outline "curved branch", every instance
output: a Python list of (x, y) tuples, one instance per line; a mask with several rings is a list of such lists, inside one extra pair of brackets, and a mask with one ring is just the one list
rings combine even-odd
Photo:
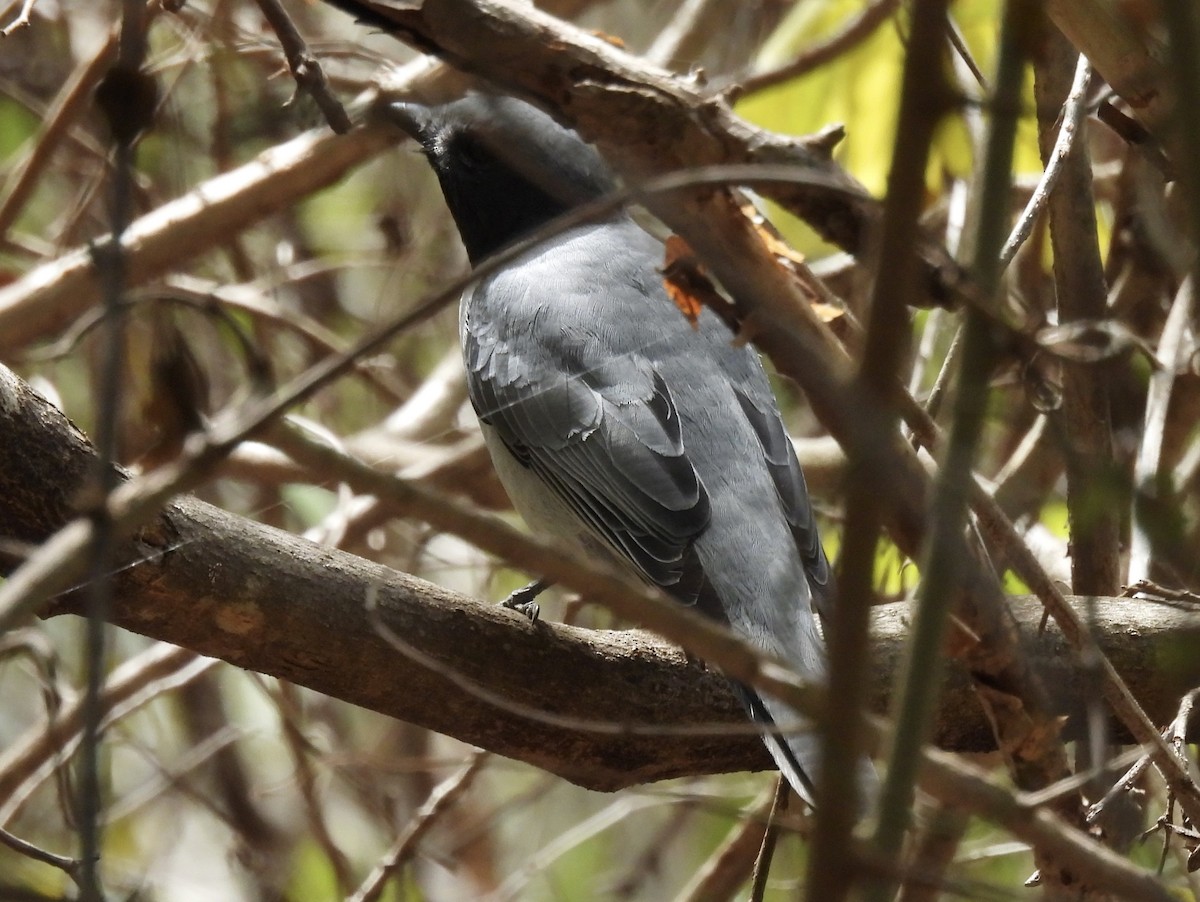
[[(768, 759), (720, 675), (687, 663), (681, 651), (642, 631), (592, 631), (551, 623), (531, 624), (522, 617), (346, 553), (328, 549), (189, 498), (179, 498), (122, 550), (125, 565), (116, 576), (112, 623), (405, 720), (545, 769), (586, 787), (608, 790), (669, 777), (770, 767)], [(5, 371), (0, 407), (0, 496), (14, 501), (0, 507), (0, 535), (35, 543), (72, 517), (71, 495), (86, 477), (93, 453), (90, 444), (65, 416), (21, 381)], [(1168, 722), (1182, 693), (1200, 682), (1200, 621), (1189, 608), (1127, 599), (1102, 599), (1096, 605), (1096, 626), (1103, 646), (1154, 720)], [(993, 748), (991, 731), (964, 673), (954, 671), (944, 692), (936, 733), (939, 744), (953, 750), (981, 751)], [(1053, 629), (1029, 641), (1059, 711), (1070, 716), (1067, 731), (1083, 721), (1083, 702), (1094, 689), (1081, 684), (1060, 633)], [(890, 604), (874, 612), (873, 699), (877, 711), (885, 707), (907, 627), (907, 606)], [(404, 656), (374, 627), (366, 601), (374, 596), (387, 628), (437, 663), (434, 670)], [(463, 687), (467, 681), (486, 688), (486, 694), (553, 714), (557, 723), (513, 715)], [(1012, 599), (1027, 636), (1035, 637), (1042, 608), (1033, 599)], [(81, 603), (74, 593), (57, 598), (51, 614), (77, 613)], [(598, 732), (565, 721), (595, 721)], [(10, 554), (2, 560), (6, 571), (16, 562)]]

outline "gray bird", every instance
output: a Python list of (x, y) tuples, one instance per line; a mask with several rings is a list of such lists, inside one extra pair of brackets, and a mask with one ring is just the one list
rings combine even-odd
[[(537, 531), (572, 541), (590, 554), (620, 563), (789, 664), (809, 681), (825, 679), (825, 656), (814, 610), (826, 617), (835, 590), (801, 471), (759, 358), (706, 308), (694, 328), (667, 296), (663, 282), (664, 246), (621, 211), (599, 221), (570, 228), (526, 253), (463, 295), (459, 326), (470, 396), (499, 476), (519, 513)], [(402, 103), (390, 109), (399, 125), (419, 141), (438, 179), (471, 261), (476, 263), (574, 207), (614, 190), (612, 173), (594, 148), (533, 106), (511, 98), (476, 93), (436, 108)], [(819, 755), (816, 733), (802, 729), (781, 735), (765, 731), (764, 740), (790, 785), (811, 805)], [(735, 691), (757, 725), (797, 725), (798, 715), (781, 703), (734, 682)], [(868, 762), (862, 763), (863, 783), (874, 779)]]

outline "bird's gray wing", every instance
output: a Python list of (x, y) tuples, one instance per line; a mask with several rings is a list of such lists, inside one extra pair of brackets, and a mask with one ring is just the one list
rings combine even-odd
[(759, 373), (735, 386), (735, 396), (759, 440), (767, 467), (779, 497), (804, 567), (815, 603), (823, 618), (829, 618), (834, 592), (831, 569), (821, 543), (803, 474), (791, 441), (764, 376)]
[[(709, 497), (685, 450), (679, 415), (668, 386), (646, 357), (617, 348), (603, 338), (574, 327), (570, 315), (545, 310), (524, 316), (523, 298), (507, 297), (503, 286), (492, 283), (476, 290), (494, 294), (477, 298), (463, 322), (463, 343), (470, 398), (481, 421), (493, 428), (511, 454), (567, 505), (584, 524), (653, 583), (672, 589), (683, 579), (689, 548), (710, 521)], [(504, 316), (489, 317), (486, 311), (506, 311)]]

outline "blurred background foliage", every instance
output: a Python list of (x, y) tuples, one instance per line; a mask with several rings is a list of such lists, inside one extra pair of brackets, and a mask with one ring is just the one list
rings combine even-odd
[[(104, 879), (114, 898), (169, 900), (341, 899), (360, 883), (436, 787), (476, 754), (454, 741), (229, 666), (217, 665), (180, 688), (167, 682), (112, 727), (104, 747)], [(168, 459), (196, 420), (239, 400), (257, 366), (279, 382), (430, 294), (466, 265), (432, 175), (412, 146), (400, 145), (330, 187), (269, 215), (139, 291), (129, 327), (120, 459), (135, 470)], [(484, 755), (476, 773), (383, 894), (384, 899), (680, 899), (720, 845), (761, 815), (775, 776), (747, 774), (668, 782), (611, 795), (588, 792), (518, 763)], [(139, 143), (135, 205), (141, 215), (322, 122), (310, 99), (297, 95), (274, 37), (250, 0), (191, 0), (153, 19), (148, 62), (162, 96), (155, 126)], [(525, 580), (465, 544), (414, 522), (358, 521), (351, 493), (326, 479), (280, 476), (266, 447), (236, 457), (200, 494), (226, 509), (330, 543), (482, 598), (499, 598)], [(801, 135), (841, 122), (847, 134), (835, 157), (878, 197), (886, 190), (906, 38), (906, 14), (902, 11), (813, 71), (743, 97), (736, 109), (753, 123)], [(295, 412), (314, 428), (349, 441), (372, 441), (374, 464), (407, 464), (439, 456), (476, 428), (463, 404), (437, 431), (399, 438), (391, 414), (440, 372), (439, 363), (456, 358), (455, 312), (449, 311), (392, 344)], [(0, 154), (6, 187), (38, 148), (48, 110), (117, 26), (121, 6), (112, 0), (39, 0), (28, 24), (0, 43)], [(0, 283), (107, 232), (108, 143), (95, 113), (84, 103), (27, 199), (0, 235)], [(668, 65), (682, 73), (701, 66), (717, 86), (776, 68), (840, 29), (865, 6), (851, 0), (730, 0)], [(59, 617), (9, 637), (0, 660), (0, 776), (17, 751), (82, 690), (82, 622)], [(1002, 473), (1040, 422), (1023, 373), (1008, 369), (997, 381), (981, 472), (1009, 491), (1007, 509), (1035, 539), (1054, 575), (1069, 580), (1061, 463), (1043, 460), (1005, 483)], [(286, 5), (345, 102), (369, 88), (380, 67), (412, 58), (408, 49), (313, 1)], [(4, 359), (87, 430), (94, 427), (99, 344), (94, 331), (46, 335)], [(970, 192), (985, 86), (956, 71), (965, 102), (940, 130), (927, 174), (928, 220), (955, 247), (956, 192)], [(1027, 849), (992, 827), (970, 824), (945, 875), (968, 898), (1016, 898), (1034, 866)], [(0, 798), (7, 829), (45, 848), (72, 855), (71, 770), (51, 761), (19, 806)], [(543, 4), (645, 53), (680, 11), (677, 0), (590, 2)], [(793, 390), (783, 394), (833, 555), (839, 547), (839, 459)], [(69, 899), (72, 883), (61, 871), (0, 847), (0, 899)], [(779, 218), (778, 225), (856, 313), (866, 294), (863, 276), (798, 223)], [(1109, 134), (1094, 134), (1101, 249), (1107, 256), (1126, 170), (1123, 145)], [(928, 393), (957, 321), (939, 310), (914, 317), (913, 390)], [(992, 72), (1001, 3), (995, 0), (954, 3), (953, 19), (982, 74)], [(1029, 309), (1047, 311), (1048, 239), (1039, 229), (1012, 278)], [(804, 869), (805, 842), (789, 832), (776, 856), (765, 898), (794, 899)], [(1014, 211), (1040, 171), (1031, 86), (1018, 144)], [(915, 564), (887, 545), (877, 559), (877, 582), (885, 598), (904, 599), (916, 584)], [(610, 626), (605, 614), (558, 596), (544, 605), (544, 617)], [(1162, 326), (1169, 273), (1135, 322), (1150, 342)], [(135, 660), (151, 642), (113, 630), (113, 664)], [(214, 303), (253, 342), (249, 355), (210, 308)], [(1185, 430), (1174, 444), (1174, 460), (1195, 456), (1196, 436)], [(473, 495), (504, 503), (485, 470)], [(1146, 370), (1130, 364), (1129, 393), (1143, 394)], [(232, 302), (239, 290), (257, 301), (257, 308)]]

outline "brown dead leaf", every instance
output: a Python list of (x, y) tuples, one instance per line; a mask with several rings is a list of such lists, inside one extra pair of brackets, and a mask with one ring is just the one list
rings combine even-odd
[(824, 323), (832, 325), (833, 324), (842, 322), (845, 318), (845, 311), (837, 306), (817, 301), (812, 301), (810, 306), (819, 319)]
[(719, 298), (703, 267), (686, 241), (677, 235), (670, 235), (665, 242), (664, 264), (662, 270), (664, 287), (671, 300), (687, 318), (694, 328), (698, 328), (698, 318), (706, 299)]
[(760, 226), (756, 229), (767, 249), (780, 261), (794, 270), (796, 266), (805, 262), (804, 255), (794, 249), (775, 233)]
[(740, 209), (752, 224), (757, 235), (777, 263), (797, 278), (800, 287), (809, 300), (809, 305), (819, 320), (829, 326), (839, 338), (845, 339), (849, 331), (845, 311), (840, 307), (821, 301), (819, 295), (809, 283), (813, 276), (805, 270), (806, 257), (788, 244), (774, 227), (752, 203), (741, 204)]
[(741, 213), (757, 227), (763, 227), (766, 221), (762, 214), (754, 204), (747, 201), (738, 205)]
[(595, 29), (590, 31), (591, 35), (619, 49), (626, 50), (626, 44), (620, 37)]
[(795, 271), (793, 264), (802, 264), (806, 261), (804, 255), (790, 246), (782, 237), (778, 231), (761, 213), (752, 203), (745, 203), (740, 206), (741, 212), (749, 219), (766, 248), (783, 263)]

